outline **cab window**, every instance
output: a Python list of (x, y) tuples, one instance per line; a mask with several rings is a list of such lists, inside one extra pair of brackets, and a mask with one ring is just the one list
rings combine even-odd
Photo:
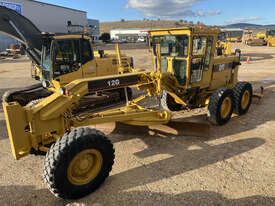
[(188, 55), (188, 36), (186, 35), (169, 35), (167, 36), (157, 36), (153, 37), (152, 41), (152, 45), (154, 52), (155, 55), (157, 55), (156, 52), (156, 45), (159, 44), (160, 44), (161, 48), (161, 56), (174, 57), (187, 57)]
[(208, 70), (210, 65), (211, 55), (213, 41), (213, 37), (208, 37), (206, 52), (205, 60), (204, 69), (204, 70)]
[(87, 62), (92, 60), (94, 58), (90, 43), (90, 41), (86, 39), (82, 39), (82, 64), (88, 63)]
[(194, 36), (193, 38), (192, 47), (193, 45), (192, 54), (191, 69), (190, 73), (191, 76), (190, 81), (191, 83), (200, 82), (202, 78), (203, 72), (203, 70), (207, 71), (209, 68), (210, 64), (212, 47), (213, 41), (213, 37), (201, 36)]
[(79, 68), (80, 58), (79, 43), (80, 43), (78, 39), (76, 40), (71, 40), (65, 39), (67, 40), (56, 40), (54, 44), (53, 57), (54, 57), (53, 66), (53, 71), (54, 77), (73, 72), (78, 70)]
[(193, 56), (198, 56), (205, 55), (206, 48), (207, 38), (207, 37), (194, 36), (193, 41), (193, 53), (192, 51)]

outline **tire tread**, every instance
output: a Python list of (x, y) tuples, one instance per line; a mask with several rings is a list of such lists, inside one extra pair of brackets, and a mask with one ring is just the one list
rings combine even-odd
[(83, 196), (83, 194), (69, 194), (68, 191), (63, 191), (56, 184), (59, 180), (55, 176), (56, 171), (61, 162), (66, 158), (61, 154), (68, 154), (68, 150), (73, 147), (73, 145), (81, 144), (85, 144), (88, 138), (92, 142), (96, 145), (104, 144), (103, 146), (109, 149), (108, 154), (111, 158), (106, 160), (107, 166), (101, 175), (100, 182), (94, 187), (88, 191), (85, 195), (90, 193), (97, 189), (104, 181), (108, 177), (113, 165), (115, 156), (114, 154), (114, 150), (113, 146), (111, 142), (103, 133), (94, 129), (88, 128), (82, 128), (74, 129), (70, 132), (65, 133), (63, 137), (58, 139), (55, 144), (52, 145), (50, 150), (47, 153), (44, 161), (43, 174), (44, 183), (45, 182), (49, 189), (55, 196), (66, 199), (73, 199), (78, 198)]

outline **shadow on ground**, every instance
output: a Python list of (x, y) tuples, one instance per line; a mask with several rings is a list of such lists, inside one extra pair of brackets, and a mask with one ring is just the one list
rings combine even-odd
[[(194, 170), (222, 161), (249, 151), (261, 146), (266, 142), (260, 138), (249, 138), (212, 146), (198, 139), (190, 139), (183, 144), (175, 144), (172, 140), (154, 136), (143, 136), (139, 138), (147, 145), (147, 149), (134, 153), (140, 158), (145, 158), (160, 154), (168, 154), (172, 156), (168, 158), (151, 163), (125, 171), (110, 177), (110, 181), (119, 179), (121, 181), (120, 188), (122, 190), (128, 189), (168, 178)], [(196, 145), (200, 149), (191, 150), (188, 148), (193, 145)]]
[(210, 191), (193, 191), (175, 195), (165, 193), (161, 193), (142, 191), (120, 192), (116, 194), (116, 197), (110, 196), (107, 194), (101, 195), (95, 193), (85, 198), (79, 200), (71, 201), (59, 199), (53, 196), (48, 190), (44, 189), (37, 190), (32, 186), (1, 186), (0, 201), (1, 205), (5, 206), (6, 205), (22, 206), (47, 205), (63, 206), (67, 205), (74, 206), (91, 206), (95, 205), (100, 206), (123, 205), (161, 206), (174, 205), (178, 205), (183, 206), (187, 205), (198, 206), (204, 205), (218, 206), (222, 205), (231, 206), (273, 206), (275, 202), (275, 198), (271, 197), (258, 195), (236, 199), (225, 198), (222, 194)]
[(38, 190), (33, 186), (23, 186), (13, 185), (11, 186), (0, 186), (0, 202), (1, 206), (8, 206), (12, 205), (17, 206), (25, 206), (46, 205), (65, 205), (70, 201), (65, 201), (61, 199), (56, 198), (51, 194), (49, 190), (45, 189), (42, 189)]

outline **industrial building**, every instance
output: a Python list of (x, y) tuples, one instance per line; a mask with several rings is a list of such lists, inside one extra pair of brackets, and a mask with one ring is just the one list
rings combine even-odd
[(135, 29), (114, 29), (110, 31), (110, 36), (112, 40), (132, 41), (146, 41), (147, 39), (148, 33), (146, 32), (150, 29), (144, 28), (137, 28)]
[[(68, 24), (75, 25), (79, 25), (85, 27), (91, 25), (90, 28), (94, 28), (92, 34), (95, 33), (97, 38), (99, 34), (99, 24), (97, 20), (89, 20), (89, 24), (87, 17), (87, 12), (79, 10), (73, 9), (51, 4), (41, 2), (32, 0), (0, 0), (0, 5), (5, 6), (16, 11), (29, 19), (37, 26), (40, 31), (45, 32), (64, 33), (68, 33)], [(16, 42), (12, 39), (7, 37), (0, 34), (0, 51), (7, 47), (10, 44)]]
[(100, 35), (100, 29), (99, 31), (100, 25), (99, 20), (93, 19), (88, 19), (88, 24), (90, 28), (89, 31), (90, 29), (91, 36), (92, 36), (94, 40), (98, 40)]

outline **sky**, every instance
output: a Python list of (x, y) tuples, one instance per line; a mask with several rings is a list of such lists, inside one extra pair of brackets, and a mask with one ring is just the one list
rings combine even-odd
[(179, 20), (181, 19), (195, 22), (199, 21), (208, 25), (225, 25), (235, 23), (273, 24), (275, 24), (275, 7), (274, 0), (261, 0), (263, 1), (255, 0), (73, 0), (69, 1), (65, 0), (37, 0), (39, 1), (58, 5), (81, 10), (86, 11), (88, 18), (97, 19), (101, 22), (112, 21), (120, 21), (121, 19), (130, 20), (141, 20), (145, 18), (154, 19), (168, 19)]

